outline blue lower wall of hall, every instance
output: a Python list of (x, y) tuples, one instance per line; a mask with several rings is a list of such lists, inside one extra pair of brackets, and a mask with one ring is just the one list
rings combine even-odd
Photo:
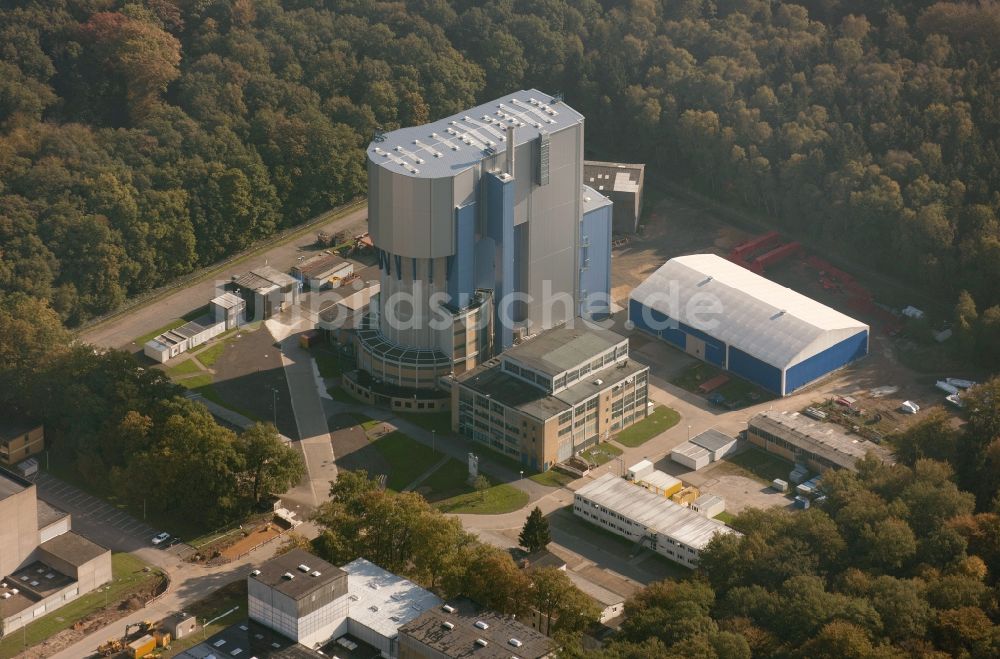
[(819, 353), (788, 368), (786, 372), (783, 386), (781, 369), (720, 341), (697, 329), (672, 320), (667, 316), (634, 300), (629, 300), (628, 316), (635, 327), (664, 340), (680, 350), (687, 351), (689, 336), (704, 342), (704, 361), (722, 367), (778, 396), (784, 396), (868, 354), (868, 330), (863, 330)]
[(811, 357), (788, 368), (786, 372), (785, 383), (785, 391), (786, 395), (868, 354), (868, 331), (864, 330)]

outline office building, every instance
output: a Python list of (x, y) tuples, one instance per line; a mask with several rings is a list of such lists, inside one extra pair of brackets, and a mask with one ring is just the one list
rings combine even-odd
[(452, 388), (452, 427), (458, 432), (507, 455), (534, 469), (546, 470), (645, 417), (647, 409), (648, 367), (629, 359), (628, 339), (616, 333), (579, 322), (574, 326), (563, 325), (526, 340), (494, 359), (456, 378)]
[(429, 124), (378, 134), (368, 148), (369, 226), (381, 273), (381, 292), (357, 337), (358, 367), (370, 374), (373, 388), (382, 385), (415, 389), (436, 389), (442, 376), (463, 374), (513, 345), (516, 337), (549, 329), (578, 315), (603, 315), (609, 310), (611, 206), (597, 191), (583, 187), (583, 117), (563, 102), (536, 90), (522, 90)]
[(736, 374), (778, 396), (785, 396), (866, 355), (868, 351), (868, 326), (839, 312), (714, 254), (697, 254), (671, 259), (631, 292), (629, 303), (629, 320), (637, 327), (702, 360)]

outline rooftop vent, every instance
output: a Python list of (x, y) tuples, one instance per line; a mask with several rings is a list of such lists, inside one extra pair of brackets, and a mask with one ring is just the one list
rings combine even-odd
[(261, 573), (262, 572), (258, 569), (254, 569), (251, 571), (251, 575), (254, 576), (259, 576)]
[(309, 573), (310, 569), (307, 565), (303, 564), (301, 564), (296, 568), (300, 571), (304, 573)]
[(508, 642), (511, 646), (516, 647), (521, 647), (523, 644), (523, 642), (516, 638), (511, 638)]
[(488, 641), (484, 639), (480, 638), (478, 638), (475, 642), (475, 644), (479, 646), (484, 648), (488, 646)]
[(446, 629), (450, 630), (454, 629), (455, 624), (449, 621), (446, 621), (442, 623), (442, 627)]
[(313, 570), (311, 573), (311, 576), (316, 577), (317, 577), (321, 576), (321, 572), (317, 570)]
[(20, 592), (18, 588), (13, 588), (9, 591), (11, 595), (15, 595), (19, 593)]
[(603, 380), (601, 379), (595, 379), (594, 382), (595, 385), (599, 386), (603, 385)]
[(448, 604), (444, 604), (442, 608), (444, 611), (450, 613), (454, 613), (456, 609), (452, 606)]
[(11, 596), (11, 594), (7, 592), (4, 592), (1, 597), (4, 599), (9, 599)]
[(481, 620), (477, 620), (474, 624), (474, 626), (482, 630), (487, 630), (490, 626), (485, 622)]
[(281, 576), (285, 579), (290, 580), (294, 579), (294, 575), (290, 572), (286, 572)]

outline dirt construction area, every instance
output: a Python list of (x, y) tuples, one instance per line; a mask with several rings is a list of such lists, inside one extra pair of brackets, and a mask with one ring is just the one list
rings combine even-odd
[(258, 547), (279, 537), (284, 530), (271, 522), (254, 529), (238, 540), (224, 549), (220, 554), (221, 558), (229, 560), (236, 560)]

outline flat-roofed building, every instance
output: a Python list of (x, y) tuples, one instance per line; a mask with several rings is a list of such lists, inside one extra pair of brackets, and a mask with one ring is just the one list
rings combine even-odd
[(729, 453), (736, 447), (737, 439), (714, 429), (708, 429), (690, 439), (690, 443), (700, 447), (708, 451), (710, 455), (710, 460), (714, 462), (722, 458)]
[(686, 467), (692, 471), (696, 471), (708, 465), (711, 461), (711, 453), (706, 449), (691, 442), (687, 441), (678, 445), (671, 450), (670, 456), (671, 460)]
[(239, 327), (245, 320), (246, 303), (241, 297), (231, 292), (228, 292), (214, 298), (210, 302), (210, 312), (214, 319), (215, 323), (224, 323), (224, 329), (227, 330)]
[(106, 583), (112, 578), (110, 551), (71, 531), (70, 515), (38, 499), (35, 484), (0, 467), (0, 585), (0, 628), (9, 633), (21, 627)]
[(147, 342), (144, 346), (144, 354), (155, 361), (163, 363), (180, 354), (201, 345), (224, 332), (228, 328), (225, 320), (217, 322), (212, 314), (207, 314), (199, 318), (164, 332)]
[(270, 559), (251, 572), (248, 578), (248, 612), (250, 618), (307, 647), (324, 643), (344, 625), (348, 611), (348, 577), (346, 572), (308, 552), (297, 549)]
[(317, 291), (331, 287), (335, 288), (340, 286), (342, 281), (354, 273), (354, 263), (334, 254), (321, 253), (306, 259), (291, 268), (291, 276), (302, 282), (312, 291)]
[(298, 303), (299, 295), (302, 285), (297, 279), (270, 266), (265, 265), (255, 268), (240, 276), (234, 276), (227, 288), (233, 291), (243, 298), (246, 304), (246, 320), (263, 320), (281, 312)]
[(177, 655), (177, 659), (262, 659), (322, 659), (327, 656), (315, 650), (304, 646), (266, 626), (252, 620), (246, 620), (231, 625), (198, 644)]
[(614, 332), (581, 323), (563, 325), (530, 338), (470, 372), (456, 378), (452, 390), (452, 426), (461, 434), (506, 454), (533, 468), (545, 470), (646, 417), (648, 367), (629, 359), (628, 339)]
[(343, 570), (348, 574), (349, 615), (344, 632), (379, 650), (385, 659), (394, 659), (399, 656), (398, 639), (398, 629), (428, 610), (440, 606), (442, 601), (439, 597), (409, 580), (387, 571), (365, 559), (360, 558), (343, 566)]
[(0, 419), (0, 465), (11, 467), (31, 456), (40, 453), (44, 448), (44, 429), (43, 425), (26, 418), (20, 417), (8, 412), (5, 419)]
[(833, 468), (856, 470), (855, 463), (870, 452), (884, 462), (893, 462), (890, 452), (881, 446), (856, 435), (850, 434), (837, 425), (811, 419), (797, 412), (785, 412), (767, 411), (756, 415), (748, 421), (747, 438), (753, 444), (792, 462), (807, 464), (813, 471), (821, 472)]
[(645, 165), (595, 161), (584, 161), (584, 171), (583, 176), (584, 184), (594, 188), (613, 202), (613, 231), (617, 234), (636, 233), (641, 215), (643, 195)]
[(573, 513), (605, 529), (634, 541), (642, 543), (673, 561), (690, 568), (696, 568), (700, 551), (719, 533), (738, 533), (717, 520), (708, 519), (700, 514), (611, 474), (605, 474), (574, 492)]
[(399, 628), (399, 659), (509, 659), (514, 656), (523, 659), (545, 659), (555, 656), (556, 644), (548, 637), (510, 617), (484, 610), (470, 599), (459, 598), (428, 610)]

